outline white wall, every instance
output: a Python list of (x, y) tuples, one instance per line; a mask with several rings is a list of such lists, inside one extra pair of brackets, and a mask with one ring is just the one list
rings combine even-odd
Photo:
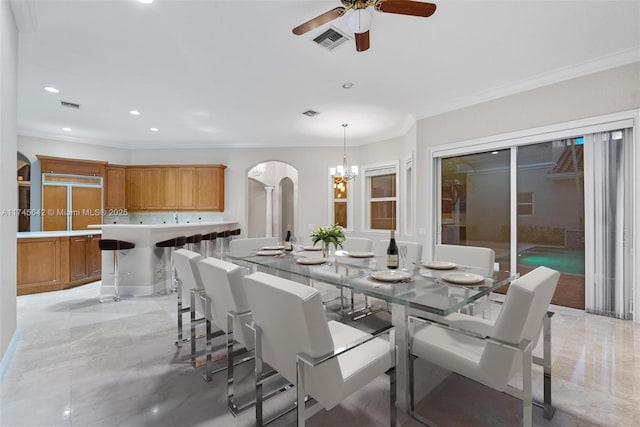
[[(0, 0), (0, 165), (0, 209), (14, 209), (18, 208), (16, 176), (17, 142), (17, 30), (12, 12), (8, 0)], [(16, 330), (16, 246), (17, 216), (3, 215), (0, 219), (0, 361), (0, 378), (8, 363), (10, 355), (7, 351)]]

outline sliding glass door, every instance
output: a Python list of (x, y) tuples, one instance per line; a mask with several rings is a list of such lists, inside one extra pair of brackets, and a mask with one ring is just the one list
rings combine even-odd
[(562, 273), (552, 303), (582, 309), (595, 313), (627, 319), (632, 317), (632, 266), (630, 238), (633, 227), (632, 139), (630, 129), (593, 133), (534, 143), (514, 143), (504, 148), (479, 153), (444, 156), (435, 159), (439, 170), (438, 217), (439, 242), (447, 244), (481, 246), (494, 249), (500, 268), (524, 274), (543, 264)]

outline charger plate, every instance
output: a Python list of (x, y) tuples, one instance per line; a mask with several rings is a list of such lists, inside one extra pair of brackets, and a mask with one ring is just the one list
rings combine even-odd
[(328, 260), (325, 258), (299, 258), (295, 260), (297, 264), (306, 265), (317, 265), (326, 263)]
[(411, 273), (407, 271), (401, 270), (383, 270), (379, 271), (375, 271), (371, 273), (370, 277), (377, 280), (385, 282), (396, 282), (406, 280), (412, 277)]
[(462, 285), (474, 285), (484, 281), (485, 277), (475, 274), (471, 273), (459, 272), (451, 272), (440, 275), (442, 276), (439, 277), (447, 282)]

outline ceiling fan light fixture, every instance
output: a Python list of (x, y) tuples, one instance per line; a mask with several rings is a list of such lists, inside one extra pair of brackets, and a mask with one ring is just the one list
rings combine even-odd
[(369, 30), (372, 20), (373, 16), (371, 12), (366, 8), (364, 9), (352, 9), (347, 12), (347, 22), (349, 29), (355, 33), (363, 33)]

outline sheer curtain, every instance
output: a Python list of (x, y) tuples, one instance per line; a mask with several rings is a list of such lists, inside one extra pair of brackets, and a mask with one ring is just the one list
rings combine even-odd
[(631, 255), (632, 207), (632, 177), (631, 173), (632, 151), (632, 128), (624, 130), (601, 132), (585, 136), (585, 271), (585, 302), (587, 312), (624, 319), (631, 319), (632, 295), (631, 273), (632, 269)]

